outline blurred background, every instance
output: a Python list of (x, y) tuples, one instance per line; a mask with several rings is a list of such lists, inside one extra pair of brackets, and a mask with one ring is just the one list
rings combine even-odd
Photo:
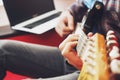
[(63, 10), (62, 11), (67, 9), (68, 6), (72, 4), (75, 0), (54, 0), (55, 8), (59, 10)]

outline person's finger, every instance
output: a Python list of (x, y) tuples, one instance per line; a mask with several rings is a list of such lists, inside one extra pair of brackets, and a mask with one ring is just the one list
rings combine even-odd
[(70, 29), (64, 25), (57, 25), (57, 27), (55, 27), (56, 32), (62, 37), (66, 37), (67, 36), (71, 33), (72, 33)]
[(62, 53), (62, 54), (66, 59), (66, 61), (67, 59), (69, 63), (78, 69), (81, 70), (82, 64), (82, 60), (78, 57), (77, 53), (74, 48), (77, 44), (79, 42), (77, 41), (73, 41), (75, 42), (71, 42), (67, 43)]
[(68, 55), (66, 54), (69, 54), (71, 50), (73, 50), (76, 45), (77, 45), (78, 41), (73, 41), (75, 42), (70, 42), (66, 43), (66, 44), (62, 52), (62, 53), (65, 57), (65, 54), (67, 58)]
[(66, 44), (66, 43), (76, 41), (78, 41), (79, 35), (71, 34), (59, 45), (59, 47), (62, 51), (63, 50)]
[(61, 23), (59, 25), (62, 31), (65, 32), (71, 32), (71, 29), (65, 24), (66, 23), (61, 21)]
[(68, 26), (72, 32), (74, 29), (74, 19), (72, 15), (71, 15), (69, 11), (67, 16), (68, 22)]
[(89, 38), (93, 36), (93, 33), (91, 32), (90, 31), (87, 35)]
[(68, 41), (75, 41), (76, 40), (77, 41), (79, 37), (79, 34), (71, 34), (65, 39)]

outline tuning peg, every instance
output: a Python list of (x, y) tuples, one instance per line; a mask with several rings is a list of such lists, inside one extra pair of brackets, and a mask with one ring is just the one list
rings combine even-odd
[(109, 53), (110, 59), (113, 60), (111, 59), (115, 59), (119, 57), (120, 57), (119, 48), (115, 46), (114, 46), (110, 52)]
[(110, 68), (113, 74), (114, 73), (120, 74), (120, 60), (115, 59), (113, 60), (112, 60), (110, 64)]

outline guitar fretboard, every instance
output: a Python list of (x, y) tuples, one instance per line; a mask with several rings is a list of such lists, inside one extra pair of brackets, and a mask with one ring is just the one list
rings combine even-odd
[[(79, 39), (78, 39), (78, 43), (76, 47), (76, 50), (77, 50), (78, 56), (82, 56), (82, 54), (84, 54), (85, 53), (85, 50), (84, 50), (87, 45), (87, 41), (88, 41), (86, 34), (84, 33), (83, 29), (81, 28), (81, 24), (79, 22), (76, 27), (75, 34), (79, 34)], [(81, 54), (82, 51), (82, 54)], [(84, 53), (83, 53), (84, 52)]]

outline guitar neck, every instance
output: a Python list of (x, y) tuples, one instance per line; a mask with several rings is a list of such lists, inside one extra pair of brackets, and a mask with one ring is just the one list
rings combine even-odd
[(77, 43), (76, 49), (79, 57), (80, 55), (81, 57), (81, 52), (83, 48), (84, 47), (85, 47), (87, 39), (87, 35), (84, 33), (83, 28), (82, 28), (80, 23), (78, 23), (76, 27), (76, 29), (74, 33), (75, 34), (79, 34), (78, 45)]

